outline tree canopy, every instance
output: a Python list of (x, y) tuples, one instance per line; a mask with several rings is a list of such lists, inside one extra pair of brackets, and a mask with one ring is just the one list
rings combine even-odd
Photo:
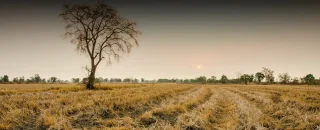
[(91, 68), (86, 69), (89, 71), (87, 89), (94, 89), (95, 78), (95, 74), (97, 67), (104, 58), (108, 64), (111, 64), (113, 60), (118, 60), (122, 54), (126, 53), (130, 53), (133, 46), (139, 45), (137, 38), (141, 33), (137, 30), (136, 23), (128, 20), (120, 16), (117, 10), (106, 4), (101, 1), (94, 5), (65, 5), (63, 11), (60, 15), (67, 23), (65, 27), (67, 31), (65, 35), (71, 38), (71, 42), (77, 46), (77, 50), (80, 52), (88, 55), (91, 61)]

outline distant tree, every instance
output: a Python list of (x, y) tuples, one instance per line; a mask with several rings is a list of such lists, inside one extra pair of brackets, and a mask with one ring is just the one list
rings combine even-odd
[(75, 83), (79, 83), (80, 82), (80, 78), (72, 78), (72, 82)]
[(41, 83), (45, 83), (44, 84), (46, 83), (46, 79), (44, 77), (42, 80), (41, 78)]
[(273, 83), (274, 82), (274, 78), (273, 73), (275, 72), (270, 69), (263, 67), (262, 73), (263, 73), (265, 77), (267, 82), (269, 83)]
[(83, 84), (87, 84), (88, 80), (88, 78), (83, 78), (81, 82)]
[(211, 76), (211, 78), (214, 82), (215, 81), (217, 80), (216, 76)]
[(139, 81), (136, 77), (133, 82), (135, 83), (139, 83)]
[(239, 83), (242, 81), (240, 80), (242, 75), (244, 75), (240, 72), (236, 72), (237, 78), (239, 81)]
[(132, 82), (131, 81), (131, 79), (129, 78), (125, 78), (123, 81), (123, 82), (128, 83)]
[(30, 79), (26, 79), (26, 83), (29, 84), (29, 83), (33, 83), (34, 82)]
[(234, 79), (229, 79), (228, 78), (227, 83), (235, 84), (237, 84), (241, 83), (240, 79), (236, 78)]
[(80, 83), (80, 78), (76, 78), (75, 81), (75, 83)]
[(172, 83), (175, 83), (179, 80), (174, 78), (172, 79), (171, 80)]
[(285, 84), (289, 83), (290, 82), (290, 78), (291, 78), (288, 73), (282, 73), (284, 74), (279, 74), (279, 77), (278, 75), (280, 82), (280, 83)]
[(94, 87), (96, 70), (98, 66), (103, 59), (106, 59), (109, 64), (114, 60), (119, 60), (120, 55), (126, 53), (130, 53), (132, 47), (139, 44), (137, 38), (140, 33), (137, 29), (135, 22), (132, 22), (119, 15), (118, 11), (110, 6), (103, 3), (104, 2), (100, 2), (92, 6), (86, 5), (76, 5), (70, 6), (68, 5), (64, 6), (63, 11), (60, 15), (67, 23), (66, 28), (67, 30), (66, 35), (72, 37), (72, 42), (77, 43), (77, 49), (81, 52), (86, 53), (90, 58), (91, 62), (91, 67), (89, 70), (90, 74), (88, 78), (87, 89), (93, 89)]
[(58, 83), (59, 84), (63, 82), (63, 81), (58, 78), (57, 78), (55, 83)]
[(208, 79), (207, 82), (210, 83), (215, 83), (217, 79), (216, 78), (215, 76), (210, 76), (212, 77)]
[(294, 77), (296, 78), (292, 79), (292, 84), (299, 84), (299, 78), (298, 77)]
[(183, 83), (190, 83), (190, 80), (189, 79), (185, 79), (184, 78)]
[(198, 83), (206, 84), (205, 83), (207, 82), (207, 78), (205, 76), (201, 76), (197, 78), (196, 79)]
[(119, 82), (118, 81), (118, 78), (112, 78), (111, 77), (110, 82), (115, 83)]
[(50, 83), (56, 83), (57, 82), (57, 78), (55, 77), (50, 77)]
[(24, 83), (25, 82), (25, 78), (23, 76), (19, 78), (19, 83)]
[(162, 83), (172, 83), (173, 82), (171, 78), (171, 80), (167, 79), (158, 79), (157, 82)]
[(306, 83), (305, 78), (306, 77), (300, 77), (300, 82), (301, 84), (305, 84)]
[(141, 83), (145, 82), (144, 78), (141, 78)]
[(9, 83), (9, 76), (8, 75), (4, 75), (2, 78), (2, 82), (7, 83)]
[(183, 83), (183, 79), (179, 79), (179, 83)]
[(315, 79), (315, 84), (320, 85), (320, 77), (319, 79)]
[(19, 83), (19, 78), (17, 77), (13, 79), (13, 83)]
[(117, 78), (117, 82), (120, 83), (122, 82), (122, 79), (121, 78)]
[(153, 83), (153, 86), (157, 81), (158, 80), (154, 79), (149, 81), (152, 83)]
[(103, 83), (103, 78), (101, 77), (95, 79), (96, 83), (100, 84), (98, 85), (101, 86), (102, 81)]
[(109, 82), (108, 78), (105, 78), (104, 81), (105, 83)]
[(251, 76), (247, 74), (243, 74), (240, 78), (240, 81), (246, 83), (244, 84), (248, 84), (251, 80)]
[(101, 84), (103, 81), (103, 79), (104, 78), (100, 77), (95, 79), (97, 83)]
[(34, 79), (35, 84), (36, 83), (40, 83), (41, 81), (41, 79), (39, 75), (37, 74), (35, 74)]
[(190, 79), (190, 83), (197, 83), (197, 80), (195, 79)]
[(35, 77), (30, 77), (29, 82), (30, 83), (35, 83)]
[(262, 83), (261, 82), (265, 77), (265, 75), (263, 73), (259, 72), (258, 71), (255, 75), (256, 80), (257, 78), (258, 83)]
[(309, 74), (305, 76), (304, 79), (306, 83), (310, 85), (310, 84), (314, 84), (315, 80), (315, 77), (311, 74)]
[(122, 81), (122, 79), (118, 78), (111, 78), (110, 81), (112, 83), (121, 83)]
[(222, 84), (226, 84), (228, 80), (227, 76), (223, 75), (222, 76), (220, 80), (220, 81)]
[(95, 82), (98, 83), (102, 81), (99, 81), (99, 78), (95, 78)]
[(252, 74), (251, 73), (249, 82), (253, 82), (254, 80), (254, 75)]

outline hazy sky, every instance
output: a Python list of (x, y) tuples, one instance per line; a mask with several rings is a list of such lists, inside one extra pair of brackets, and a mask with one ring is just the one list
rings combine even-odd
[[(198, 76), (215, 76), (219, 77), (224, 74), (231, 78), (235, 78), (238, 72), (251, 74), (261, 71), (262, 67), (267, 67), (275, 71), (275, 77), (280, 73), (287, 72), (294, 77), (301, 77), (309, 73), (313, 73), (316, 77), (320, 77), (320, 4), (312, 1), (297, 2), (279, 1), (242, 2), (228, 1), (224, 2), (192, 1), (178, 1), (174, 2), (153, 0), (147, 1), (114, 1), (105, 1), (119, 10), (120, 14), (129, 19), (138, 23), (138, 27), (143, 34), (139, 39), (140, 46), (133, 49), (132, 53), (123, 57), (119, 62), (107, 67), (105, 63), (101, 63), (97, 72), (97, 77), (111, 78), (109, 77), (125, 78), (130, 77), (151, 79), (164, 78), (194, 78)], [(74, 77), (84, 77), (86, 73), (83, 67), (90, 64), (87, 55), (81, 55), (75, 51), (75, 46), (61, 36), (65, 32), (63, 20), (58, 17), (63, 4), (90, 3), (86, 1), (68, 1), (58, 0), (54, 1), (14, 0), (16, 1), (2, 0), (0, 6), (0, 75), (8, 74), (10, 78), (24, 76), (28, 78), (36, 73), (45, 78), (53, 76), (69, 80)]]

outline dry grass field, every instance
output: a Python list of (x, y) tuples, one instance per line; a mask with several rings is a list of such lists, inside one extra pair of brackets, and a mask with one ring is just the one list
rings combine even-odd
[(170, 129), (186, 129), (191, 130), (202, 129), (206, 130), (217, 129), (304, 129), (319, 129), (320, 125), (320, 87), (310, 86), (290, 86), (272, 85), (268, 86), (258, 85), (193, 85), (171, 84), (106, 84), (102, 85), (95, 90), (86, 90), (82, 87), (74, 84), (54, 85), (41, 85), (0, 85), (0, 129), (49, 129), (53, 130), (68, 129)]

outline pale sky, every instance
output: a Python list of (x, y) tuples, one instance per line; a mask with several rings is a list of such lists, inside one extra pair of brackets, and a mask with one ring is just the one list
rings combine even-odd
[[(264, 67), (274, 70), (276, 78), (279, 73), (287, 72), (293, 77), (301, 77), (311, 73), (320, 78), (320, 14), (319, 5), (299, 4), (284, 4), (280, 5), (272, 4), (262, 5), (258, 3), (250, 5), (233, 3), (225, 4), (219, 3), (213, 4), (190, 1), (186, 4), (163, 2), (140, 4), (142, 2), (122, 4), (121, 2), (109, 1), (123, 16), (138, 23), (138, 27), (142, 34), (139, 39), (140, 46), (133, 49), (131, 53), (123, 57), (120, 61), (108, 66), (104, 63), (100, 64), (96, 77), (113, 78), (125, 78), (129, 77), (150, 79), (167, 78), (194, 78), (200, 76), (215, 76), (219, 78), (224, 74), (231, 78), (235, 78), (238, 73), (244, 73), (253, 74), (259, 71)], [(58, 16), (64, 1), (51, 2), (47, 3), (35, 1), (28, 2), (22, 1), (15, 3), (5, 1), (0, 6), (0, 75), (9, 75), (10, 79), (23, 76), (27, 78), (37, 74), (44, 78), (54, 76), (66, 80), (76, 77), (85, 77), (86, 73), (83, 67), (89, 64), (89, 58), (85, 55), (81, 55), (75, 51), (75, 46), (61, 36), (65, 31), (64, 27), (65, 23)], [(70, 0), (65, 3), (78, 3)]]

